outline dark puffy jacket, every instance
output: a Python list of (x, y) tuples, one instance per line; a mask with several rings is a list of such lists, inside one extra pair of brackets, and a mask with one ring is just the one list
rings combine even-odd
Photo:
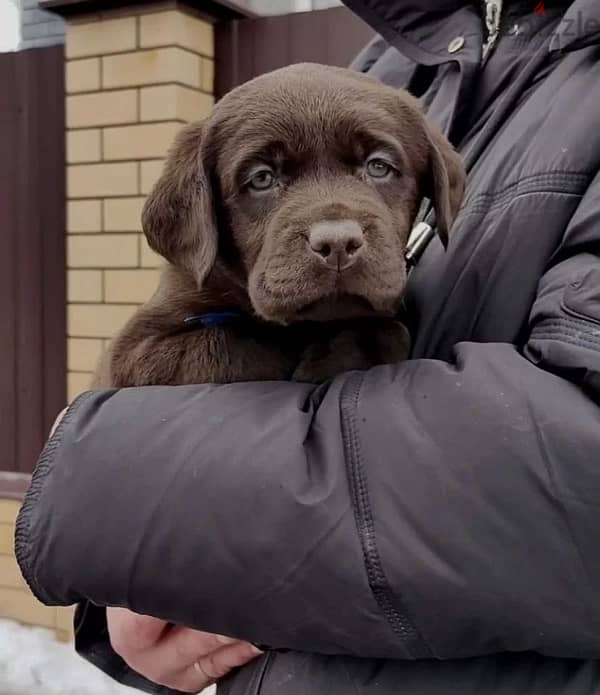
[(470, 175), (466, 198), (447, 252), (434, 239), (411, 275), (406, 311), (415, 339), (412, 361), (345, 375), (320, 388), (290, 383), (137, 389), (83, 395), (74, 405), (42, 455), (18, 523), (17, 550), (22, 570), (39, 599), (49, 604), (81, 603), (76, 647), (82, 654), (121, 681), (161, 693), (130, 670), (110, 651), (102, 606), (115, 605), (266, 645), (274, 649), (221, 684), (223, 695), (518, 695), (585, 695), (600, 692), (600, 142), (600, 8), (598, 0), (576, 0), (567, 11), (551, 2), (509, 6), (498, 42), (482, 68), (483, 25), (477, 6), (448, 0), (421, 2), (406, 0), (350, 0), (346, 3), (384, 35), (365, 51), (356, 65), (418, 94), (467, 159)]

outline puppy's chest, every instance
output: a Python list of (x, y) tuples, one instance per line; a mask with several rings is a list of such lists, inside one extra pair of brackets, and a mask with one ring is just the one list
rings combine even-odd
[(363, 370), (379, 364), (395, 363), (407, 358), (410, 345), (408, 333), (402, 324), (390, 321), (370, 321), (338, 325), (296, 325), (288, 328), (257, 326), (246, 324), (207, 327), (181, 335), (177, 383), (224, 383), (260, 380), (289, 380), (320, 383), (346, 371)]
[(283, 336), (276, 336), (272, 332), (258, 331), (252, 332), (247, 325), (241, 326), (232, 324), (202, 327), (194, 330), (186, 330), (176, 337), (177, 353), (166, 357), (175, 359), (177, 363), (176, 376), (176, 384), (201, 383), (230, 383), (242, 381), (271, 380), (285, 380), (289, 379), (299, 358), (302, 347), (292, 343)]

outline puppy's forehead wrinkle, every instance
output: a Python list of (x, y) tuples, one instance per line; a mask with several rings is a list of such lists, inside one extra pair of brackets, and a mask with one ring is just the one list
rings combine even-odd
[(242, 141), (246, 139), (254, 140), (260, 137), (288, 142), (292, 139), (304, 141), (324, 136), (330, 136), (340, 131), (357, 132), (375, 129), (392, 133), (402, 129), (402, 121), (406, 120), (393, 111), (383, 107), (381, 103), (361, 103), (360, 99), (364, 99), (366, 95), (358, 95), (352, 100), (342, 100), (345, 104), (339, 104), (335, 96), (325, 93), (312, 99), (302, 98), (298, 95), (290, 95), (289, 99), (283, 101), (272, 95), (263, 95), (256, 105), (243, 101), (230, 113), (215, 113), (214, 120), (218, 130), (221, 143), (225, 145), (231, 140)]
[(236, 134), (227, 139), (227, 144), (218, 153), (219, 170), (230, 183), (240, 183), (255, 166), (265, 163), (285, 174), (305, 175), (328, 172), (339, 174), (342, 166), (348, 168), (362, 165), (369, 155), (376, 152), (385, 153), (400, 166), (406, 159), (405, 148), (385, 122), (373, 120), (364, 122), (354, 118), (342, 117), (337, 124), (332, 121), (327, 128), (311, 123), (309, 119), (300, 127), (295, 123), (286, 131), (284, 121), (281, 127), (268, 129), (261, 125), (254, 127), (246, 124), (237, 130)]

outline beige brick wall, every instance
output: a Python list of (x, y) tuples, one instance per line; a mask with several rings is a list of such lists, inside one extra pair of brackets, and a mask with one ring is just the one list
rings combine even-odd
[(140, 215), (144, 199), (159, 175), (168, 148), (181, 125), (204, 117), (213, 105), (214, 53), (212, 24), (175, 9), (125, 16), (79, 20), (67, 26), (66, 47), (67, 192), (68, 326), (68, 399), (86, 389), (105, 343), (155, 290), (162, 260), (149, 249), (141, 232)]
[(72, 638), (72, 608), (60, 608), (44, 606), (31, 594), (22, 577), (13, 552), (14, 542), (14, 526), (20, 503), (12, 500), (0, 499), (0, 618), (15, 620), (22, 623), (49, 628), (54, 630), (60, 639), (68, 640)]

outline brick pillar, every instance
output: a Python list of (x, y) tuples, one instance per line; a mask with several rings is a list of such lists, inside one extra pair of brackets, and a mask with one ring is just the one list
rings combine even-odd
[(69, 400), (88, 387), (92, 372), (107, 341), (155, 290), (161, 260), (147, 246), (140, 227), (140, 213), (144, 198), (159, 175), (168, 146), (182, 124), (205, 117), (213, 103), (213, 25), (177, 7), (167, 10), (109, 17), (87, 16), (69, 21), (66, 32), (67, 146), (68, 324), (68, 392)]

